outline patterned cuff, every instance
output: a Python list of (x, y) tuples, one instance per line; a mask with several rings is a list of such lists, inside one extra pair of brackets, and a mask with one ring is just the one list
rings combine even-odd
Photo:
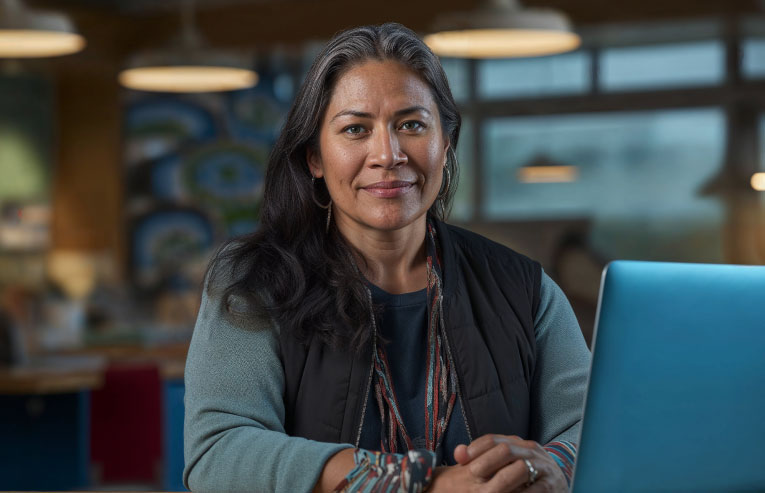
[(551, 442), (543, 447), (556, 462), (563, 472), (568, 485), (570, 486), (573, 473), (575, 458), (576, 460), (577, 449), (574, 443), (566, 441), (557, 441), (555, 442)]
[(356, 449), (354, 453), (355, 468), (335, 487), (335, 492), (352, 493), (415, 493), (424, 491), (431, 483), (436, 465), (436, 454), (427, 450), (411, 450), (404, 454), (385, 453), (369, 451), (364, 449)]

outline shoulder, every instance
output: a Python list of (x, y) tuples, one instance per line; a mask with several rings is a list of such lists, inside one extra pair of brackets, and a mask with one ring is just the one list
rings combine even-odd
[(542, 275), (542, 268), (540, 263), (506, 246), (478, 234), (459, 227), (441, 222), (437, 222), (436, 227), (442, 249), (445, 266), (445, 287), (448, 291), (469, 289), (482, 291), (486, 296), (495, 296), (490, 293), (499, 293), (513, 305), (522, 300), (528, 300), (529, 313), (536, 314), (539, 304), (540, 287)]
[(269, 297), (261, 290), (252, 290), (252, 272), (254, 260), (261, 247), (258, 242), (252, 240), (248, 237), (238, 237), (227, 241), (218, 248), (211, 260), (208, 267), (203, 288), (204, 294), (222, 308), (222, 313), (226, 316), (234, 315), (256, 317), (264, 317), (265, 300)]
[(540, 305), (535, 322), (539, 328), (542, 324), (544, 318), (552, 318), (557, 319), (562, 317), (569, 319), (573, 312), (566, 296), (559, 286), (546, 272), (542, 271), (540, 290)]
[(506, 246), (479, 234), (457, 226), (446, 223), (440, 223), (440, 230), (445, 242), (450, 244), (456, 256), (483, 257), (495, 264), (513, 264), (523, 268), (538, 271), (537, 277), (541, 277), (541, 265), (536, 261)]
[(208, 289), (215, 289), (224, 288), (233, 283), (242, 279), (244, 270), (242, 264), (253, 250), (258, 247), (244, 238), (236, 237), (228, 240), (221, 244), (214, 253), (211, 258), (205, 278), (205, 284)]

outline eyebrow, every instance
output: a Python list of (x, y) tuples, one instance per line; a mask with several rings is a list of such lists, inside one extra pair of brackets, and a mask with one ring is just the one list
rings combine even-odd
[[(330, 123), (336, 119), (342, 116), (354, 116), (360, 118), (373, 118), (373, 115), (370, 113), (352, 110), (343, 110), (334, 115), (330, 122)], [(393, 115), (397, 117), (404, 115), (420, 111), (425, 113), (431, 116), (431, 112), (423, 106), (417, 105), (409, 107), (398, 110)]]

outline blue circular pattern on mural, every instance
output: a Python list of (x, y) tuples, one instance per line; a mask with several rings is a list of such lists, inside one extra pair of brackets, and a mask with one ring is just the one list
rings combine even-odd
[(265, 164), (270, 149), (264, 145), (229, 142), (212, 144), (185, 156), (183, 160), (183, 187), (192, 197), (210, 203), (218, 205), (233, 202), (258, 202), (262, 195)]
[(161, 210), (147, 214), (138, 220), (134, 225), (132, 237), (132, 262), (139, 279), (150, 280), (160, 276), (165, 268), (178, 266), (196, 256), (204, 254), (213, 247), (215, 238), (213, 226), (204, 214), (194, 209), (173, 209), (171, 210)]
[(254, 202), (259, 200), (262, 194), (265, 164), (270, 148), (262, 144), (223, 142), (216, 142), (178, 154), (170, 154), (156, 161), (151, 167), (151, 193), (157, 198), (168, 200), (185, 200), (198, 201), (214, 205), (233, 201), (240, 202)]
[(151, 171), (151, 190), (153, 195), (158, 198), (167, 200), (174, 199), (180, 199), (184, 197), (184, 187), (182, 181), (181, 167), (182, 161), (181, 157), (177, 154), (171, 154), (153, 163)]
[(256, 87), (251, 89), (232, 92), (228, 95), (226, 109), (226, 119), (232, 135), (236, 138), (274, 141), (282, 126), (288, 110), (288, 105), (278, 99), (274, 93), (273, 83), (270, 77), (264, 76)]
[(125, 120), (126, 130), (129, 137), (134, 138), (153, 137), (151, 138), (164, 137), (175, 138), (179, 140), (194, 139), (207, 139), (217, 136), (217, 130), (214, 118), (209, 111), (202, 106), (191, 102), (178, 99), (156, 98), (150, 98), (130, 104), (127, 108)]
[(195, 182), (211, 195), (222, 198), (242, 198), (251, 197), (255, 194), (263, 179), (263, 174), (250, 155), (228, 151), (224, 151), (210, 156), (195, 166)]

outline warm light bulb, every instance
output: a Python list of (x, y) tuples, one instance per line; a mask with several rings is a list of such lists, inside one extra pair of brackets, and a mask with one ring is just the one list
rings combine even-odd
[(81, 35), (67, 32), (24, 29), (16, 29), (10, 30), (0, 29), (0, 58), (25, 58), (59, 56), (78, 52), (85, 47), (86, 41)]
[(579, 36), (574, 33), (549, 29), (468, 29), (464, 30), (445, 31), (425, 36), (424, 41), (431, 48), (433, 52), (441, 56), (468, 58), (488, 58), (525, 57), (547, 55), (566, 52), (578, 48), (581, 42)]
[(759, 172), (753, 174), (751, 178), (751, 185), (754, 190), (759, 191), (765, 191), (765, 172)]
[(122, 85), (130, 89), (161, 92), (210, 92), (227, 91), (252, 87), (257, 84), (258, 76), (254, 71), (240, 68), (208, 66), (165, 66), (143, 67), (128, 69), (120, 73), (119, 80)]
[(576, 166), (564, 165), (546, 165), (542, 166), (524, 166), (518, 169), (517, 177), (520, 182), (525, 183), (551, 183), (574, 182), (578, 177), (578, 171)]
[(70, 299), (81, 300), (86, 298), (92, 291), (96, 283), (96, 263), (94, 255), (85, 252), (62, 250), (54, 250), (49, 253), (47, 269), (49, 278), (55, 282)]

